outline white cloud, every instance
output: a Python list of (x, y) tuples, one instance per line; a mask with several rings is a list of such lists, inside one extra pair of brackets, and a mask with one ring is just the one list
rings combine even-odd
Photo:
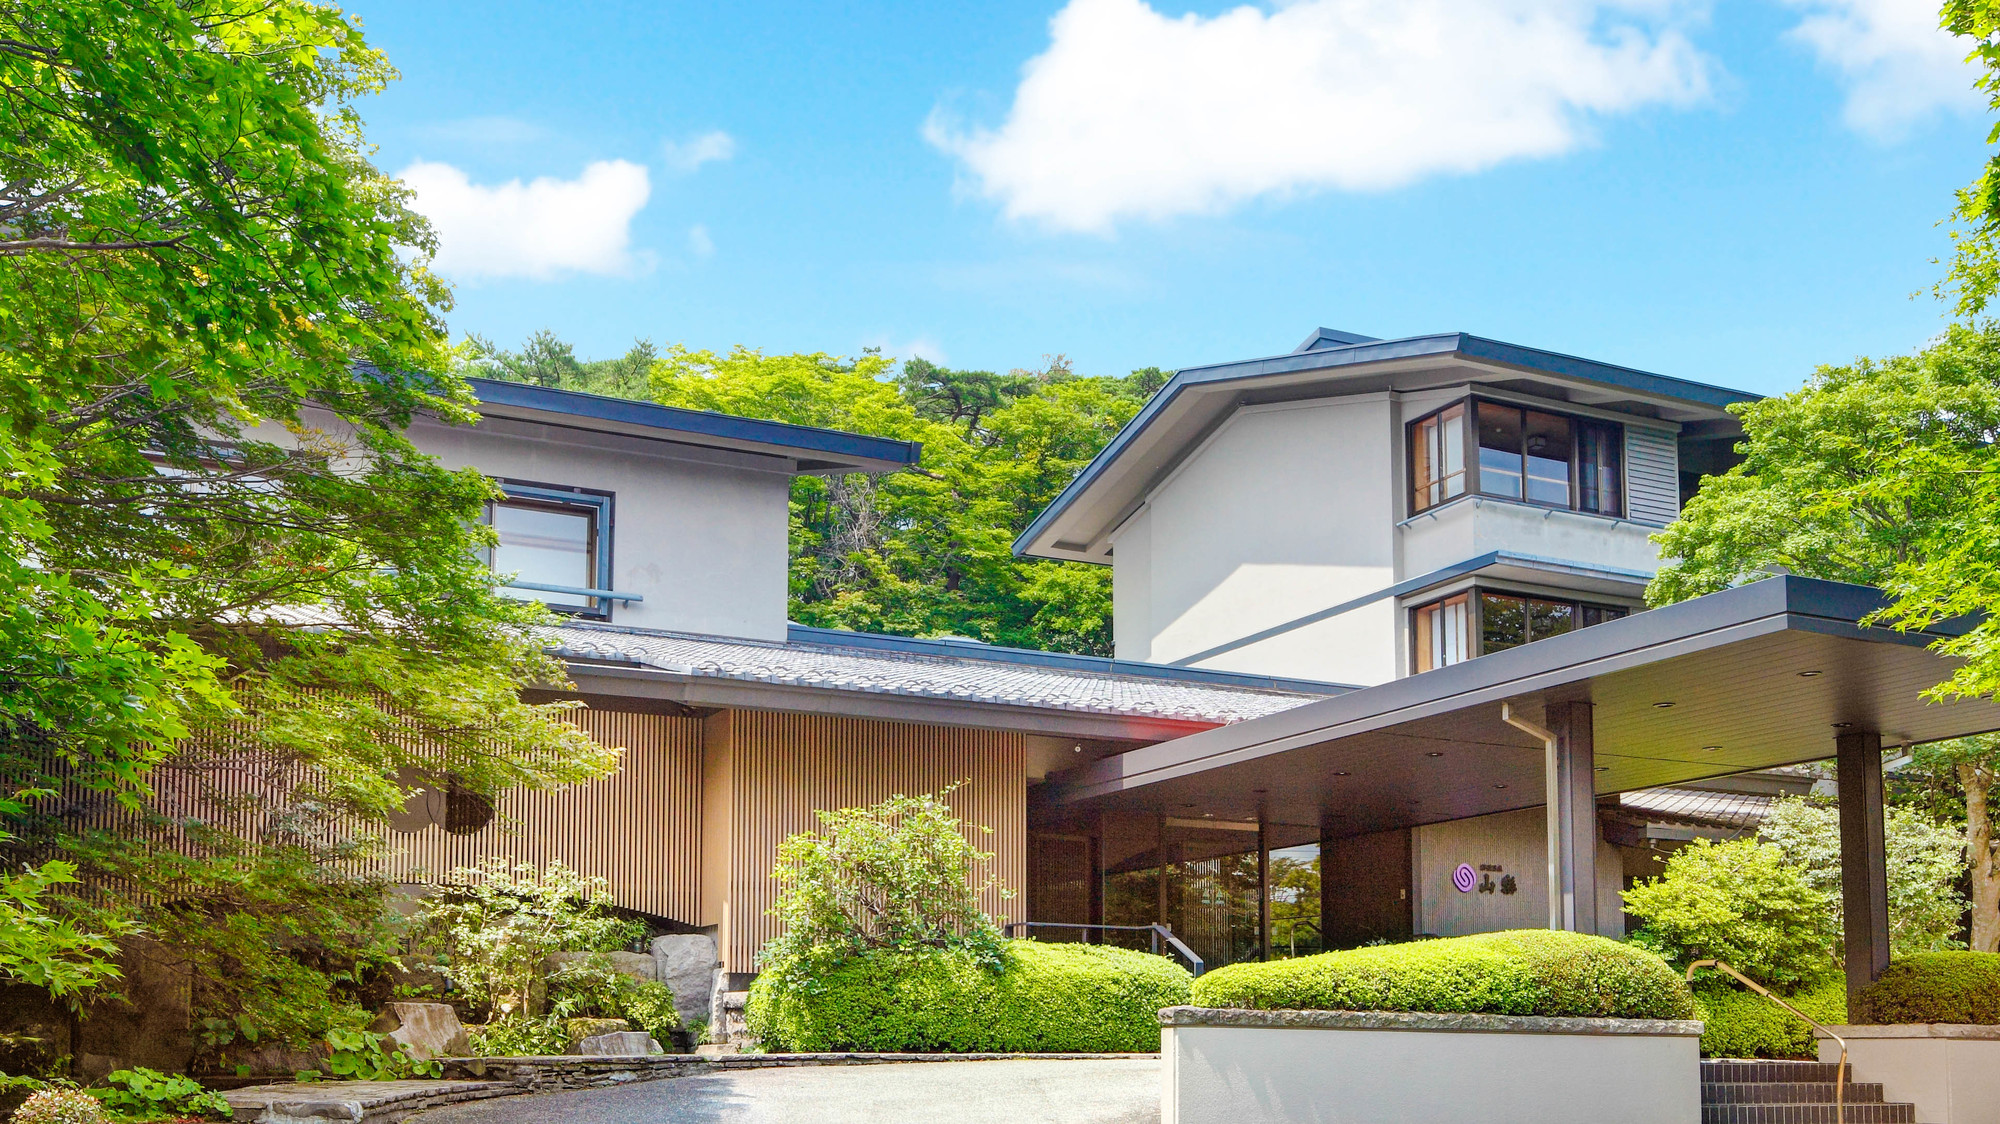
[(702, 224), (694, 224), (688, 231), (689, 252), (698, 258), (708, 258), (714, 254), (715, 246), (706, 226)]
[(518, 178), (492, 187), (472, 183), (463, 171), (448, 164), (419, 161), (402, 170), (399, 177), (415, 191), (414, 209), (430, 218), (440, 246), (433, 266), (448, 276), (461, 279), (518, 277), (549, 279), (572, 273), (631, 274), (646, 264), (629, 249), (631, 221), (650, 196), (649, 176), (645, 167), (621, 160), (591, 162), (574, 181), (542, 177), (525, 184)]
[(1071, 229), (1103, 230), (1121, 219), (1218, 212), (1260, 195), (1321, 188), (1388, 189), (1432, 174), (1476, 171), (1508, 159), (1562, 154), (1582, 142), (1589, 116), (1695, 102), (1706, 93), (1709, 63), (1672, 24), (1681, 9), (1674, 1), (1520, 0), (1299, 0), (1266, 11), (1246, 5), (1212, 18), (1164, 15), (1141, 0), (1073, 0), (1051, 20), (1050, 47), (1027, 64), (1008, 116), (997, 129), (964, 129), (935, 111), (924, 128), (930, 142), (961, 160), (975, 189), (1001, 203), (1005, 214)]
[(706, 163), (732, 159), (736, 150), (736, 141), (726, 132), (714, 130), (682, 142), (666, 141), (663, 145), (664, 158), (668, 167), (682, 174), (691, 174)]
[(1788, 36), (1810, 47), (1822, 63), (1839, 72), (1849, 89), (1842, 117), (1851, 128), (1886, 139), (1937, 111), (1976, 112), (1984, 102), (1972, 86), (1978, 71), (1963, 60), (1973, 45), (1941, 29), (1935, 0), (1787, 0), (1806, 14)]

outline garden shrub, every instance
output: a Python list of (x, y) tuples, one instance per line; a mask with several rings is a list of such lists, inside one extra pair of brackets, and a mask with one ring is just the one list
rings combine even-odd
[(1517, 930), (1326, 953), (1297, 959), (1227, 965), (1194, 980), (1191, 1001), (1200, 1006), (1264, 1009), (1308, 1009), (1683, 1019), (1693, 1017), (1692, 997), (1682, 980), (1659, 956), (1603, 937), (1545, 930)]
[(1000, 942), (997, 969), (976, 949), (877, 950), (851, 957), (825, 973), (808, 976), (767, 969), (752, 986), (746, 1013), (749, 1029), (770, 1050), (805, 1052), (846, 1050), (884, 1052), (1145, 1052), (1159, 1049), (1158, 1009), (1189, 1002), (1191, 975), (1165, 958), (1113, 947), (1014, 940)]
[(1863, 990), (1855, 1022), (1875, 1024), (1915, 1023), (2000, 1024), (2000, 954), (1968, 951), (1943, 951), (1917, 954), (1891, 961), (1879, 979)]
[(1839, 935), (1827, 895), (1812, 886), (1805, 871), (1788, 860), (1781, 847), (1747, 838), (1718, 843), (1699, 838), (1667, 858), (1664, 874), (1623, 892), (1626, 911), (1644, 921), (1631, 939), (1681, 967), (1702, 959), (1719, 959), (1775, 990), (1793, 989), (1817, 981), (1838, 967)]
[(11, 1119), (16, 1124), (110, 1124), (110, 1118), (101, 1103), (89, 1094), (75, 1088), (51, 1087), (34, 1092), (15, 1112)]
[(681, 1026), (671, 987), (664, 983), (636, 979), (621, 972), (607, 956), (597, 953), (565, 962), (547, 978), (547, 1013), (562, 1019), (589, 1018), (624, 1020), (631, 1025), (625, 1029), (644, 1030), (663, 1043)]
[(555, 1017), (531, 1017), (515, 1015), (482, 1025), (471, 1025), (466, 1028), (472, 1055), (487, 1057), (518, 1057), (560, 1055), (567, 1051), (569, 1039), (563, 1020)]
[[(1808, 1024), (1731, 980), (1712, 979), (1698, 983), (1694, 990), (1696, 1015), (1704, 1024), (1700, 1050), (1704, 1056), (1735, 1058), (1815, 1058), (1816, 1044)], [(1824, 1025), (1837, 1025), (1846, 1022), (1845, 979), (1836, 973), (1818, 983), (1784, 996), (1785, 1000)]]

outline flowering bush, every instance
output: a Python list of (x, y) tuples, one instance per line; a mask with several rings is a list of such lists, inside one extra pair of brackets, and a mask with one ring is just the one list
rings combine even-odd
[(33, 1093), (12, 1117), (14, 1124), (109, 1124), (109, 1118), (98, 1100), (85, 1092), (71, 1088), (48, 1088)]

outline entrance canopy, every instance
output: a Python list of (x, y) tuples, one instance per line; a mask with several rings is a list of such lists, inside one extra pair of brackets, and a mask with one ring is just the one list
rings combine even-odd
[(1924, 701), (1922, 692), (1949, 677), (1954, 664), (1926, 646), (1965, 627), (1948, 623), (1929, 633), (1862, 627), (1860, 621), (1887, 603), (1873, 588), (1784, 575), (1269, 715), (1108, 757), (1055, 777), (1039, 796), (1045, 814), (1126, 811), (1181, 817), (1319, 826), (1331, 834), (1360, 834), (1544, 805), (1546, 748), (1538, 738), (1502, 720), (1502, 704), (1530, 724), (1558, 725), (1551, 715), (1571, 703), (1587, 703), (1594, 732), (1594, 791), (1601, 795), (1831, 757), (1841, 733), (1878, 732), (1884, 745), (1904, 745), (2000, 729), (2000, 706), (1986, 700)]

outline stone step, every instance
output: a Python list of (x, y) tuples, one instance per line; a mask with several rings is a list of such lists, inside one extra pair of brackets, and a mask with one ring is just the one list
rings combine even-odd
[[(1701, 1092), (1702, 1104), (1762, 1104), (1833, 1103), (1836, 1099), (1836, 1085), (1833, 1081), (1815, 1082), (1768, 1081), (1736, 1083), (1703, 1082)], [(1851, 1104), (1884, 1102), (1884, 1089), (1880, 1083), (1849, 1082), (1845, 1090), (1845, 1102)]]
[[(1765, 1104), (1703, 1104), (1702, 1109), (1702, 1124), (1840, 1124), (1834, 1103)], [(1844, 1124), (1917, 1124), (1914, 1105), (1907, 1103), (1882, 1103), (1846, 1104), (1844, 1112)]]
[(1701, 1080), (1705, 1083), (1742, 1083), (1772, 1081), (1781, 1082), (1832, 1082), (1837, 1079), (1838, 1063), (1794, 1060), (1738, 1059), (1714, 1059), (1701, 1061)]

